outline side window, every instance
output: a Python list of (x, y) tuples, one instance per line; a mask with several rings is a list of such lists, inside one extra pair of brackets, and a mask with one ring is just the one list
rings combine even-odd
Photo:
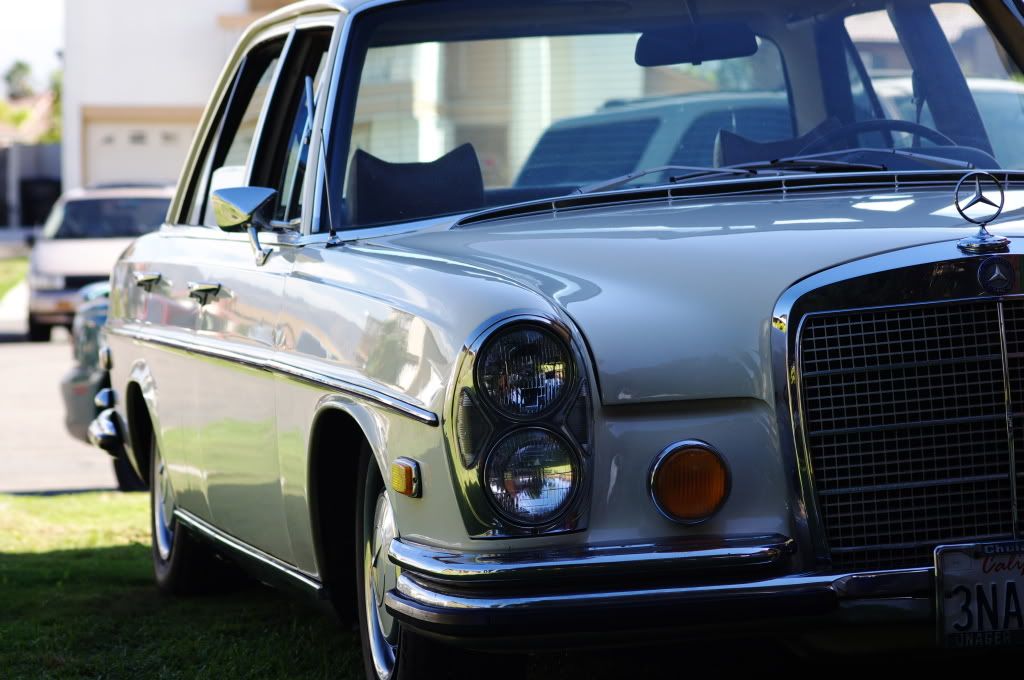
[(278, 190), (278, 202), (275, 211), (275, 220), (292, 221), (301, 217), (304, 181), (309, 147), (309, 128), (311, 124), (308, 113), (314, 102), (308, 102), (305, 85), (306, 77), (311, 78), (313, 97), (318, 92), (326, 69), (326, 57), (332, 33), (325, 29), (312, 29), (297, 33), (282, 72), (288, 75), (279, 82), (264, 129), (259, 151), (256, 156), (251, 181), (252, 185), (272, 187)]
[(204, 156), (191, 182), (188, 206), (184, 214), (186, 223), (216, 226), (209, 203), (209, 194), (218, 189), (244, 185), (261, 115), (268, 99), (284, 44), (284, 39), (278, 39), (256, 47), (246, 56), (240, 65), (225, 103), (222, 107), (203, 152)]

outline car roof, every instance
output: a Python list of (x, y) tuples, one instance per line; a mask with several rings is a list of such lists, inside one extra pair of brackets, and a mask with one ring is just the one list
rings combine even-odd
[(692, 108), (696, 114), (703, 110), (711, 110), (726, 105), (740, 108), (779, 105), (785, 107), (789, 105), (786, 93), (762, 91), (746, 92), (724, 92), (703, 92), (642, 99), (608, 102), (595, 112), (557, 121), (550, 126), (553, 129), (597, 124), (604, 121), (626, 120), (642, 117), (672, 117), (682, 108)]
[(100, 199), (107, 198), (112, 199), (135, 198), (164, 198), (171, 199), (174, 195), (174, 186), (159, 186), (115, 187), (88, 188), (80, 188), (69, 190), (63, 194), (62, 199), (65, 202)]
[[(1024, 84), (1016, 81), (993, 78), (969, 77), (965, 78), (971, 92), (986, 93), (997, 93), (1002, 92), (1009, 93), (1024, 94)], [(876, 77), (872, 84), (877, 93), (883, 96), (911, 95), (913, 90), (912, 79), (908, 77)]]

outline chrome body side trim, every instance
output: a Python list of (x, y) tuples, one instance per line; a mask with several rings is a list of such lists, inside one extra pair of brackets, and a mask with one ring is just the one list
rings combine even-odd
[(462, 585), (481, 583), (537, 585), (561, 577), (571, 578), (628, 576), (632, 578), (658, 573), (673, 574), (713, 569), (752, 567), (766, 568), (784, 563), (794, 550), (793, 541), (784, 535), (714, 538), (704, 537), (683, 537), (656, 543), (624, 544), (592, 544), (510, 553), (469, 553), (436, 548), (396, 538), (390, 545), (389, 559), (403, 570), (415, 576)]
[(108, 327), (107, 332), (141, 342), (169, 347), (235, 363), (260, 370), (269, 371), (305, 383), (339, 392), (370, 401), (380, 406), (428, 425), (439, 426), (439, 418), (433, 412), (367, 386), (360, 385), (338, 377), (328, 376), (310, 369), (285, 362), (268, 355), (247, 354), (224, 348), (202, 343), (197, 339), (191, 340), (122, 327)]
[(205, 521), (183, 509), (177, 507), (173, 512), (176, 518), (191, 529), (198, 532), (204, 537), (244, 557), (272, 570), (317, 595), (322, 595), (324, 591), (322, 583), (315, 578), (278, 559), (227, 534)]

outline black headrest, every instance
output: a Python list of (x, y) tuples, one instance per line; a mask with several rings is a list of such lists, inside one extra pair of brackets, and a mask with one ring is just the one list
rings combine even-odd
[(829, 118), (801, 137), (778, 141), (760, 142), (747, 138), (725, 129), (720, 129), (715, 141), (714, 152), (714, 163), (718, 167), (765, 161), (796, 155), (806, 146), (825, 134), (842, 126), (836, 118)]
[(389, 163), (361, 150), (356, 150), (351, 161), (347, 183), (346, 198), (350, 223), (360, 225), (421, 219), (431, 216), (476, 210), (484, 207), (484, 188), (482, 174), (475, 150), (471, 144), (464, 144), (432, 162), (418, 163)]

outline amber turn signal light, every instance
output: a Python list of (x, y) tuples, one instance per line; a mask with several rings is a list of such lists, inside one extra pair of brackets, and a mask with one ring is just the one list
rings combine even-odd
[(728, 496), (730, 488), (729, 471), (722, 457), (708, 445), (702, 442), (684, 442), (668, 448), (657, 458), (651, 472), (650, 481), (651, 496), (660, 512), (669, 519), (685, 523), (695, 523), (708, 519), (722, 506)]
[(391, 464), (391, 485), (394, 491), (407, 496), (417, 498), (421, 496), (422, 492), (419, 466), (417, 462), (409, 458), (399, 457)]

